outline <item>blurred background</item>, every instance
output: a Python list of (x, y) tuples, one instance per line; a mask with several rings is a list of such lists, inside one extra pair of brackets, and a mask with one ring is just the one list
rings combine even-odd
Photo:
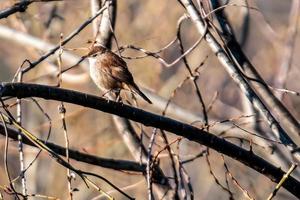
[[(271, 86), (299, 91), (300, 87), (297, 81), (300, 75), (297, 53), (299, 49), (298, 23), (290, 23), (296, 11), (293, 0), (247, 0), (250, 9), (246, 8), (246, 0), (227, 1), (229, 5), (224, 10), (245, 53), (267, 83)], [(59, 44), (61, 32), (65, 38), (91, 16), (90, 0), (64, 0), (66, 1), (38, 2), (30, 4), (25, 12), (15, 14), (0, 20), (0, 82), (9, 82), (25, 59), (35, 61), (53, 45)], [(236, 125), (255, 133), (258, 123), (260, 127), (259, 130), (270, 131), (266, 123), (258, 116), (253, 122), (253, 116), (242, 117), (249, 114), (249, 104), (247, 100), (203, 40), (187, 57), (189, 64), (193, 70), (199, 67), (199, 76), (197, 80), (204, 102), (209, 109), (208, 116), (210, 125), (216, 123), (209, 131), (214, 134), (219, 135), (247, 149), (249, 148), (249, 140), (254, 141), (253, 146), (254, 152), (277, 166), (287, 170), (287, 168), (273, 158), (271, 146), (260, 139), (240, 129)], [(224, 162), (220, 154), (210, 149), (208, 157), (206, 147), (183, 139), (179, 142), (170, 146), (181, 160), (189, 159), (204, 151), (204, 155), (183, 165), (190, 177), (195, 199), (247, 199), (240, 187), (246, 190), (255, 199), (266, 199), (276, 185), (267, 178), (233, 159), (225, 157), (225, 161), (232, 175), (238, 182), (239, 186), (229, 177), (224, 167)], [(191, 80), (187, 78), (189, 74), (182, 61), (170, 67), (166, 67), (153, 57), (148, 56), (142, 59), (125, 59), (138, 85), (142, 87), (154, 104), (148, 105), (138, 97), (139, 107), (161, 115), (168, 99), (172, 98), (172, 105), (167, 111), (165, 115), (201, 128), (204, 124), (202, 108)], [(132, 45), (141, 47), (149, 51), (157, 51), (165, 46), (176, 37), (178, 19), (184, 14), (185, 10), (178, 2), (169, 0), (160, 1), (154, 0), (117, 0), (117, 11), (115, 29), (115, 35), (119, 46)], [(66, 111), (66, 119), (70, 148), (102, 157), (109, 158), (134, 160), (118, 131), (110, 114), (65, 103)], [(42, 153), (26, 173), (28, 194), (41, 194), (62, 199), (68, 199), (68, 191), (66, 169), (60, 166), (45, 153)], [(62, 121), (58, 110), (59, 102), (36, 99), (50, 119), (52, 123), (31, 100), (22, 100), (23, 120), (22, 125), (40, 138), (45, 139), (51, 126), (50, 141), (64, 147), (65, 140), (63, 134)], [(125, 191), (137, 199), (147, 199), (147, 184), (143, 175), (123, 172), (107, 169), (71, 160), (71, 164), (79, 169), (93, 172), (105, 177), (120, 188), (131, 186)], [(63, 74), (61, 87), (99, 96), (102, 94), (89, 78), (87, 65), (83, 64)], [(23, 76), (23, 81), (49, 85), (57, 85), (57, 55), (54, 55)], [(199, 38), (199, 34), (190, 20), (183, 22), (181, 30), (184, 48), (188, 50)], [(101, 199), (98, 192), (90, 188), (77, 176), (72, 185), (79, 190), (74, 193), (74, 199)], [(94, 38), (91, 24), (64, 46), (68, 48), (88, 47), (87, 41)], [(17, 142), (9, 141), (8, 164), (12, 177), (19, 176), (19, 159)], [(300, 101), (299, 96), (274, 92), (280, 95), (284, 104), (295, 117), (299, 119)], [(178, 42), (159, 53), (169, 64), (181, 55)], [(76, 59), (64, 59), (62, 65), (63, 69), (73, 65), (82, 55), (81, 51), (65, 51), (62, 55), (71, 54)], [(167, 176), (172, 176), (169, 159), (165, 150), (160, 155), (161, 166)], [(26, 165), (32, 162), (38, 152), (35, 148), (24, 146), (25, 161)], [(8, 185), (2, 157), (0, 155), (0, 186)], [(281, 188), (274, 199), (297, 199)], [(153, 129), (149, 127), (143, 127), (144, 143), (147, 147)], [(295, 29), (296, 33), (292, 38), (293, 50), (290, 56), (286, 53), (291, 29)], [(0, 0), (0, 10), (11, 6), (18, 1), (12, 0)], [(157, 142), (152, 152), (157, 152), (165, 146), (161, 137), (157, 136)], [(134, 57), (145, 54), (131, 50), (126, 50), (123, 55)], [(290, 63), (286, 77), (281, 81), (283, 73), (282, 64), (289, 61)], [(95, 180), (105, 192), (113, 189), (103, 182)], [(3, 154), (5, 145), (5, 137), (0, 135), (0, 153)], [(139, 135), (142, 133), (140, 124), (131, 123)], [(120, 194), (114, 191), (111, 195), (118, 199), (126, 199)], [(168, 133), (168, 141), (174, 141), (179, 137)], [(6, 194), (0, 190), (6, 199), (15, 199), (11, 196)], [(233, 192), (232, 196), (216, 182)], [(113, 42), (112, 49), (117, 51), (117, 44)], [(11, 112), (16, 114), (16, 107), (10, 107)], [(292, 136), (298, 144), (300, 137)], [(226, 123), (218, 123), (229, 119), (233, 119)], [(20, 191), (20, 184), (16, 183), (16, 188)], [(297, 172), (293, 175), (299, 178)]]

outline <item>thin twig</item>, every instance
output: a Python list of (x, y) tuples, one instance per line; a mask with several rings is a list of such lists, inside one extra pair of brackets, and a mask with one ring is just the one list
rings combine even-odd
[[(142, 174), (146, 173), (146, 164), (142, 163), (141, 165), (140, 163), (126, 160), (122, 160), (105, 158), (100, 157), (85, 153), (80, 152), (76, 150), (70, 149), (69, 150), (69, 154), (70, 158), (84, 163), (89, 164), (100, 167), (121, 171), (129, 171), (138, 173)], [(65, 148), (49, 142), (39, 139), (41, 142), (45, 144), (56, 153), (59, 155), (65, 156), (66, 150)], [(18, 134), (16, 130), (9, 128), (8, 129), (8, 137), (12, 139), (13, 140), (17, 140), (17, 136)], [(25, 138), (24, 137), (23, 143), (27, 145), (33, 146), (35, 144), (33, 144)], [(0, 134), (4, 135), (5, 137), (4, 131), (5, 133), (4, 128), (1, 124), (0, 127)], [(156, 166), (153, 167), (155, 173), (159, 174), (157, 170)], [(161, 181), (158, 179), (154, 179), (154, 181), (159, 183)], [(27, 170), (30, 165), (30, 163), (27, 168), (25, 171)], [(157, 177), (152, 177), (155, 178)]]
[[(190, 199), (193, 200), (194, 198), (194, 194), (193, 187), (191, 182), (190, 177), (187, 172), (185, 168), (179, 155), (180, 155), (180, 141), (182, 140), (179, 140), (177, 144), (177, 148), (178, 154), (176, 156), (178, 163), (179, 166), (178, 169), (181, 182), (181, 190), (183, 194), (184, 195), (182, 195), (184, 199), (187, 199), (187, 193), (189, 193)], [(187, 185), (187, 190), (185, 187), (185, 185)], [(189, 191), (187, 191), (188, 188)]]
[[(170, 144), (167, 137), (166, 132), (160, 129), (162, 137), (166, 146), (164, 147), (167, 149), (168, 155), (171, 161), (171, 167), (173, 172), (175, 185), (174, 190), (174, 199), (179, 199), (178, 191), (179, 185), (179, 178), (176, 167), (176, 163), (175, 159), (173, 155), (173, 152), (170, 146), (171, 142)], [(176, 141), (179, 139), (174, 140)], [(180, 137), (179, 140), (181, 139)]]
[(274, 196), (275, 198), (275, 196), (278, 191), (282, 186), (283, 184), (294, 170), (296, 169), (297, 165), (298, 164), (292, 164), (292, 165), (288, 171), (283, 176), (279, 183), (277, 184), (274, 190), (269, 196), (267, 200), (271, 200)]
[[(63, 102), (62, 101), (59, 107), (59, 113), (60, 113), (63, 126), (63, 130), (65, 139), (65, 143), (66, 155), (67, 163), (70, 163), (69, 152), (69, 139), (67, 129), (66, 121), (65, 116), (66, 110)], [(58, 60), (58, 87), (60, 87), (62, 82), (62, 60), (63, 48), (62, 44), (63, 34), (61, 34), (60, 41), (60, 48), (58, 53), (58, 57), (57, 62)], [(70, 200), (73, 200), (72, 183), (72, 176), (69, 168), (67, 168), (67, 174), (68, 188)]]
[[(18, 140), (18, 150), (19, 154), (20, 170), (20, 174), (22, 189), (22, 193), (25, 197), (27, 194), (27, 188), (26, 183), (25, 170), (24, 155), (22, 137), (21, 132), (19, 129)], [(17, 99), (17, 121), (21, 126), (22, 124), (22, 103), (21, 99)], [(22, 82), (23, 76), (23, 74), (20, 70), (20, 73), (18, 73), (18, 82)]]
[[(116, 189), (117, 187), (103, 177), (92, 173), (79, 170), (75, 168), (52, 150), (34, 135), (30, 132), (21, 126), (13, 119), (3, 114), (2, 115), (6, 123), (10, 123), (16, 127), (17, 128), (21, 130), (22, 134), (39, 148), (46, 152), (59, 164), (71, 170), (80, 176), (87, 186), (91, 186), (101, 193), (106, 195), (105, 196), (110, 199), (114, 199), (112, 197), (99, 187), (85, 175), (91, 175), (100, 178)], [(122, 193), (130, 199), (134, 199), (129, 196), (122, 192)]]
[(65, 45), (66, 44), (77, 35), (88, 25), (102, 13), (107, 7), (105, 6), (99, 10), (95, 15), (87, 20), (83, 23), (75, 30), (61, 42), (62, 43), (58, 45), (47, 53), (40, 57), (37, 61), (33, 62), (31, 62), (29, 66), (23, 70), (24, 73), (32, 69), (37, 65), (43, 61), (51, 55), (53, 54), (58, 50), (59, 50), (61, 45)]
[[(202, 108), (203, 117), (204, 119), (205, 125), (208, 125), (208, 116), (204, 100), (203, 100), (200, 89), (197, 83), (197, 80), (199, 76), (195, 76), (192, 71), (190, 66), (188, 63), (186, 56), (184, 56), (182, 57), (184, 64), (184, 65), (189, 73), (191, 77), (195, 77), (192, 80), (194, 85), (197, 96)], [(182, 42), (181, 33), (181, 25), (183, 21), (181, 19), (177, 25), (177, 35), (178, 41), (180, 48), (181, 54), (184, 55), (184, 47)], [(206, 33), (204, 33), (201, 38), (201, 39), (204, 38), (205, 34)], [(208, 28), (206, 25), (206, 29)], [(208, 128), (207, 129), (208, 131)]]
[(4, 125), (4, 129), (6, 137), (5, 136), (5, 141), (4, 158), (4, 166), (7, 178), (8, 178), (9, 183), (10, 187), (12, 190), (15, 196), (18, 200), (20, 200), (19, 196), (17, 195), (17, 191), (16, 191), (12, 182), (11, 177), (9, 170), (8, 163), (8, 144), (9, 146), (8, 134), (7, 129), (6, 122), (2, 113), (0, 113), (1, 117), (2, 124)]
[(249, 192), (244, 188), (241, 185), (229, 170), (229, 168), (226, 163), (225, 160), (224, 156), (222, 155), (221, 155), (223, 162), (224, 167), (226, 171), (226, 174), (228, 174), (230, 178), (231, 178), (234, 184), (235, 185), (241, 190), (246, 198), (250, 200), (254, 200), (254, 198), (250, 196)]
[(209, 170), (209, 172), (213, 178), (213, 179), (218, 186), (223, 190), (228, 193), (229, 196), (232, 196), (233, 195), (229, 188), (228, 188), (221, 183), (215, 174), (212, 168), (211, 163), (209, 159), (209, 150), (208, 147), (206, 151), (208, 152), (205, 155), (206, 160)]
[(148, 196), (148, 200), (152, 200), (153, 199), (152, 182), (152, 152), (153, 145), (155, 141), (155, 139), (157, 132), (157, 128), (154, 128), (152, 132), (152, 134), (149, 142), (147, 160), (147, 166), (146, 170), (147, 178), (147, 186)]

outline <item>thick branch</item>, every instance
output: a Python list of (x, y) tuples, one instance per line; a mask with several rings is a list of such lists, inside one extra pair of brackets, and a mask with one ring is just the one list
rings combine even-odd
[[(150, 126), (165, 130), (211, 148), (236, 160), (237, 160), (271, 179), (273, 181), (278, 183), (285, 173), (281, 169), (274, 166), (260, 157), (255, 155), (252, 151), (248, 151), (237, 146), (225, 140), (205, 131), (184, 123), (165, 117), (158, 115), (136, 108), (124, 104), (111, 101), (98, 97), (74, 91), (58, 88), (35, 84), (13, 83), (2, 83), (0, 87), (0, 97), (16, 97), (20, 98), (35, 97), (60, 101), (80, 105), (116, 115), (141, 123), (147, 126)], [(300, 183), (292, 177), (289, 177), (283, 185), (287, 190), (299, 198), (300, 198)]]

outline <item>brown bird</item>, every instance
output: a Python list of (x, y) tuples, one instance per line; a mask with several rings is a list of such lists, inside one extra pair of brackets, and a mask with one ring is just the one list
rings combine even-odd
[(115, 92), (118, 99), (121, 89), (128, 89), (132, 92), (139, 94), (144, 100), (151, 104), (153, 104), (148, 97), (144, 94), (141, 91), (134, 81), (133, 77), (128, 69), (127, 64), (122, 58), (108, 49), (101, 45), (96, 43), (89, 48), (89, 52), (86, 57), (88, 57), (90, 68), (90, 76), (97, 86), (99, 88), (105, 92), (105, 94), (109, 92)]

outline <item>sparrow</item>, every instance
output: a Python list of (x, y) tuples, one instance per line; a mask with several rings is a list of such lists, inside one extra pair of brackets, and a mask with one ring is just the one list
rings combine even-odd
[(141, 96), (144, 100), (151, 104), (152, 104), (151, 100), (141, 91), (135, 82), (132, 75), (127, 66), (127, 64), (121, 57), (110, 50), (99, 44), (95, 42), (89, 49), (89, 53), (85, 56), (88, 58), (90, 69), (90, 76), (98, 88), (106, 93), (110, 92), (114, 92), (118, 100), (121, 89), (126, 89)]

